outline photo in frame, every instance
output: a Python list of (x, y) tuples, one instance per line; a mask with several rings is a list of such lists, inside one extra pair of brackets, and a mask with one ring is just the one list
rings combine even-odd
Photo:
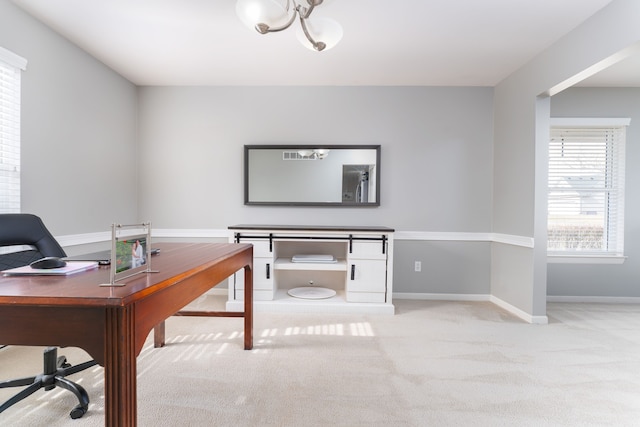
[(116, 275), (125, 272), (131, 273), (131, 271), (143, 266), (146, 270), (147, 256), (147, 235), (135, 235), (122, 238), (116, 238), (115, 263), (116, 271)]

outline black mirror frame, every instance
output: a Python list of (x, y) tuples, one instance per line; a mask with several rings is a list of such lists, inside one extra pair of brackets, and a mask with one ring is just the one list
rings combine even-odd
[[(381, 149), (381, 145), (295, 145), (290, 144), (286, 145), (244, 145), (244, 204), (250, 206), (291, 206), (340, 207), (357, 208), (376, 207), (380, 206)], [(299, 150), (326, 149), (330, 150), (347, 149), (357, 149), (376, 150), (376, 197), (375, 202), (360, 203), (356, 202), (258, 202), (249, 200), (249, 151), (252, 149), (278, 149), (295, 151)]]

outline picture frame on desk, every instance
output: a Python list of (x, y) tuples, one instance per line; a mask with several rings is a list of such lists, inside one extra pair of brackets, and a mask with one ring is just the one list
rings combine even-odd
[(112, 241), (110, 269), (110, 283), (100, 285), (103, 286), (124, 286), (124, 283), (120, 283), (123, 279), (131, 277), (138, 274), (158, 272), (151, 269), (151, 222), (130, 225), (112, 224)]

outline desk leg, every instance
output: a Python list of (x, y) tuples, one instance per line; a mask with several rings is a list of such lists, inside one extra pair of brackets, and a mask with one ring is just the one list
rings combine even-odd
[(106, 311), (105, 362), (105, 426), (110, 427), (135, 427), (137, 423), (137, 392), (135, 342), (135, 310), (133, 306), (108, 308)]
[(159, 348), (164, 346), (165, 344), (165, 321), (162, 321), (154, 327), (154, 348)]
[(251, 350), (253, 346), (253, 281), (252, 266), (245, 266), (244, 269), (244, 350)]

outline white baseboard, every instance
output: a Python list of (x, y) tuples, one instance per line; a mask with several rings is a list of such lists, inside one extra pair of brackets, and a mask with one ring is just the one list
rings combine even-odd
[(595, 303), (618, 304), (640, 304), (640, 297), (619, 297), (597, 296), (547, 296), (547, 302), (585, 303)]
[(393, 299), (418, 300), (436, 300), (459, 301), (488, 301), (493, 303), (528, 323), (535, 324), (548, 324), (548, 316), (533, 316), (510, 304), (494, 296), (486, 294), (448, 294), (426, 293), (393, 293)]
[(529, 314), (497, 297), (491, 295), (490, 301), (504, 309), (514, 315), (529, 323), (534, 324), (548, 324), (548, 318), (546, 315), (542, 316), (536, 316)]
[(431, 293), (393, 293), (393, 299), (416, 300), (432, 300), (455, 301), (490, 301), (490, 296), (486, 294), (453, 294)]

